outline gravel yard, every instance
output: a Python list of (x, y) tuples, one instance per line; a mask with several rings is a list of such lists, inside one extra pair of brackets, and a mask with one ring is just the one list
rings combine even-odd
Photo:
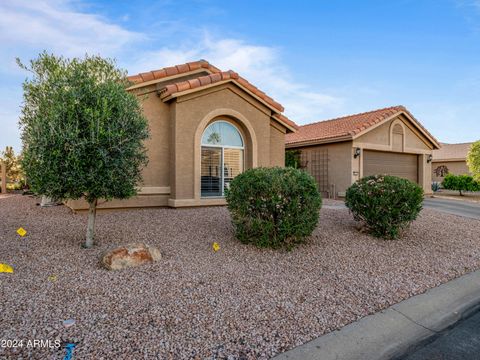
[[(308, 243), (289, 252), (259, 249), (239, 243), (234, 239), (227, 209), (222, 207), (186, 209), (151, 209), (98, 213), (96, 238), (100, 244), (91, 250), (80, 249), (86, 229), (86, 214), (74, 215), (65, 207), (39, 208), (34, 198), (15, 196), (0, 198), (0, 263), (8, 263), (16, 269), (13, 274), (0, 274), (0, 339), (58, 339), (77, 343), (73, 359), (222, 359), (266, 359), (435, 286), (480, 267), (480, 221), (425, 210), (400, 241), (382, 241), (358, 232), (348, 211), (343, 209), (322, 209), (319, 226)], [(144, 242), (159, 247), (164, 258), (156, 264), (110, 273), (99, 266), (99, 259), (104, 252), (116, 246), (135, 242)], [(66, 349), (25, 348), (0, 348), (0, 358), (62, 359)], [(61, 324), (64, 319), (75, 319), (76, 323), (68, 329)], [(22, 225), (29, 233), (21, 239), (15, 232)], [(214, 254), (211, 247), (215, 240), (222, 248)]]

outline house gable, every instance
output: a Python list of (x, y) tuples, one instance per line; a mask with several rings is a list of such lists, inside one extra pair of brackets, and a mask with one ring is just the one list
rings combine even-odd
[(379, 150), (385, 150), (401, 152), (417, 152), (418, 150), (429, 151), (435, 148), (434, 143), (421, 132), (414, 122), (410, 121), (404, 114), (400, 114), (390, 119), (388, 119), (377, 126), (368, 129), (364, 132), (354, 137), (354, 142), (355, 146), (365, 147), (366, 144), (375, 146)]

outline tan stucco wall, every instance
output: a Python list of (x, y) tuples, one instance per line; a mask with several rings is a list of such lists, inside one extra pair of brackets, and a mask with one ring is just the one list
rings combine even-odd
[(466, 174), (470, 174), (469, 168), (468, 167), (466, 163), (466, 161), (433, 161), (432, 164), (432, 170), (431, 174), (432, 178), (433, 181), (442, 182), (444, 179), (444, 177), (437, 177), (434, 172), (435, 169), (440, 166), (446, 166), (451, 174), (458, 175)]
[(270, 166), (281, 166), (281, 167), (285, 166), (285, 129), (277, 124), (271, 122), (270, 129)]
[[(306, 161), (311, 165), (311, 154), (316, 151), (326, 149), (328, 153), (328, 177), (329, 191), (332, 192), (332, 185), (335, 185), (335, 197), (339, 192), (341, 196), (352, 183), (352, 163), (351, 158), (353, 158), (352, 149), (352, 144), (351, 140), (346, 142), (332, 143), (323, 145), (319, 145), (300, 148), (302, 152), (302, 158), (305, 157)], [(309, 164), (307, 165), (307, 171), (311, 172)], [(331, 197), (334, 194), (330, 194)]]
[(148, 121), (150, 132), (150, 138), (145, 143), (147, 150), (149, 161), (146, 167), (143, 171), (143, 186), (170, 186), (168, 157), (169, 159), (170, 133), (168, 130), (170, 126), (170, 106), (166, 104), (153, 92), (146, 95), (142, 95), (142, 105), (144, 113)]

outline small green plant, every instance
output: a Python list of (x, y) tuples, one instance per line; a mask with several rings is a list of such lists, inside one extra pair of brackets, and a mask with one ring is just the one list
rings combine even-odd
[(401, 231), (409, 225), (412, 221), (416, 219), (422, 208), (423, 196), (423, 189), (419, 186), (411, 181), (393, 176), (381, 175), (364, 177), (352, 185), (346, 192), (346, 205), (352, 213), (355, 220), (363, 222), (367, 231), (377, 237), (388, 239), (395, 239), (399, 237)]
[(439, 182), (435, 181), (433, 181), (431, 185), (431, 188), (433, 192), (438, 192), (441, 188), (441, 184)]
[(480, 183), (474, 180), (472, 176), (466, 174), (462, 175), (447, 174), (442, 184), (443, 188), (451, 190), (459, 191), (461, 197), (466, 192), (471, 192), (480, 191)]
[(269, 247), (276, 248), (285, 247), (290, 250), (296, 244), (303, 242), (305, 238), (311, 235), (318, 222), (322, 200), (315, 181), (310, 175), (303, 171), (297, 169), (277, 167), (273, 168), (257, 168), (248, 170), (233, 179), (226, 194), (226, 198), (237, 238), (244, 243), (252, 243), (259, 247)]

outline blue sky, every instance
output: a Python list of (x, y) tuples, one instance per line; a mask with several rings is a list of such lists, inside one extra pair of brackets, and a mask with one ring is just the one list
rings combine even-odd
[(87, 53), (116, 58), (119, 65), (133, 74), (202, 58), (225, 70), (233, 69), (283, 104), (287, 116), (301, 124), (398, 104), (405, 105), (441, 142), (466, 142), (480, 139), (480, 0), (308, 1), (126, 1), (9, 0), (0, 2), (0, 77), (0, 149), (10, 144), (20, 151), (21, 145), (17, 123), (22, 97), (21, 83), (27, 75), (15, 65), (15, 56), (27, 61), (44, 49), (54, 53), (72, 57)]

